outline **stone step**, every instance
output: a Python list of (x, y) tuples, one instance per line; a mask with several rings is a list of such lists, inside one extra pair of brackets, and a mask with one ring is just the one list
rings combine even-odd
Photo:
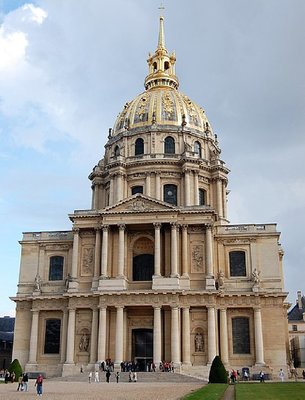
[[(178, 373), (166, 372), (137, 372), (137, 382), (178, 382), (182, 383), (193, 382), (200, 382), (201, 380), (187, 375), (183, 375)], [(77, 382), (88, 382), (88, 373), (84, 372), (76, 375), (64, 377), (50, 378), (50, 380), (55, 380)], [(129, 382), (129, 372), (120, 372), (119, 382)], [(105, 372), (100, 372), (99, 376), (100, 382), (106, 382), (106, 377)], [(110, 382), (115, 382), (116, 380), (115, 376), (116, 372), (111, 372)], [(93, 371), (91, 382), (95, 383), (94, 373)]]

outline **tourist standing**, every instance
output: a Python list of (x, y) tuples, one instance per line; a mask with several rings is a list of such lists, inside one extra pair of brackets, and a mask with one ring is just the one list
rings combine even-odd
[(35, 383), (37, 394), (38, 396), (42, 396), (43, 379), (42, 375), (40, 373), (37, 378)]
[(279, 373), (279, 377), (282, 382), (284, 382), (285, 375), (283, 369), (280, 369)]
[(118, 370), (116, 373), (116, 382), (119, 383), (120, 373)]

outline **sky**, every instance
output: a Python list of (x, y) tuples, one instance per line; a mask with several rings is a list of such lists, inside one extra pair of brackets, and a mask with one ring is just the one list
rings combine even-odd
[[(88, 175), (103, 155), (109, 129), (126, 102), (131, 100), (144, 90), (143, 83), (148, 71), (146, 61), (149, 51), (154, 52), (157, 45), (160, 1), (154, 0), (38, 0), (32, 1), (0, 0), (0, 220), (2, 227), (0, 234), (0, 317), (6, 315), (14, 316), (14, 303), (8, 298), (17, 292), (22, 232), (58, 230), (71, 230), (68, 214), (77, 209), (89, 209), (91, 205), (91, 191)], [(295, 303), (297, 289), (305, 293), (305, 242), (304, 238), (305, 216), (305, 27), (305, 0), (188, 0), (165, 0), (164, 7), (166, 48), (177, 53), (176, 72), (180, 82), (180, 91), (204, 108), (222, 149), (221, 157), (231, 171), (229, 178), (228, 216), (231, 223), (277, 223), (284, 252), (285, 291), (289, 292), (288, 302)]]

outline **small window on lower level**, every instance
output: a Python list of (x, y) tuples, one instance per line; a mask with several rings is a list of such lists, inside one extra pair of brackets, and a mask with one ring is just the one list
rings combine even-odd
[(297, 325), (292, 325), (292, 329), (293, 331), (297, 331), (298, 329), (297, 330)]
[(250, 335), (249, 318), (247, 317), (236, 317), (232, 319), (232, 328), (233, 350), (233, 354), (250, 354)]
[(47, 319), (46, 321), (45, 332), (44, 353), (47, 354), (59, 354), (60, 350), (60, 340), (61, 320), (59, 319)]

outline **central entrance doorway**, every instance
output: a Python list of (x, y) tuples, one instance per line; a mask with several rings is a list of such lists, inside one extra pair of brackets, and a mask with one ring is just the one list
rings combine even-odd
[(149, 371), (149, 366), (153, 360), (153, 329), (144, 329), (133, 329), (132, 334), (132, 353), (134, 361), (138, 364), (139, 371)]

